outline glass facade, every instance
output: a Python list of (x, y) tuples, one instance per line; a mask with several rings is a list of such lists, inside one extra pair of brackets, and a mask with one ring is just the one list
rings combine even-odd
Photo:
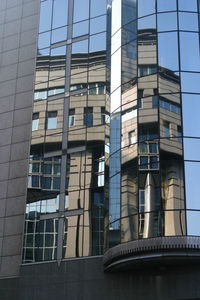
[(23, 263), (103, 254), (104, 250), (121, 243), (152, 237), (171, 236), (200, 235), (200, 231), (195, 224), (200, 215), (200, 206), (198, 196), (198, 176), (200, 168), (200, 135), (199, 126), (200, 96), (199, 19), (200, 1), (171, 0), (41, 0), (33, 111), (25, 227)]
[(85, 0), (40, 0), (40, 18), (36, 64), (34, 100), (28, 183), (24, 243), (23, 262), (26, 263), (103, 254), (104, 200), (105, 143), (108, 112), (106, 91), (107, 31), (107, 1)]

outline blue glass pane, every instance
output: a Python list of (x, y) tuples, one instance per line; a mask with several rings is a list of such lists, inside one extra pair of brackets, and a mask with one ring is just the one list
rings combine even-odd
[(171, 11), (176, 10), (177, 6), (176, 5), (176, 0), (157, 0), (157, 6), (158, 12), (169, 11)]
[(197, 11), (197, 0), (179, 0), (178, 6), (179, 4), (179, 10), (190, 11)]
[(155, 13), (155, 0), (139, 0), (138, 3), (138, 17), (140, 17), (151, 14)]

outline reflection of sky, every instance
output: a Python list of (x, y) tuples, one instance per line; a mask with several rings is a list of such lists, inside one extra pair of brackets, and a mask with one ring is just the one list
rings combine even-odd
[(138, 15), (139, 17), (154, 13), (155, 13), (155, 0), (141, 0), (139, 1), (138, 2)]
[(178, 57), (178, 44), (177, 33), (175, 32), (169, 32), (171, 33), (166, 33), (158, 34), (158, 41), (159, 61), (159, 65), (162, 67), (164, 67), (171, 70), (179, 70)]
[[(95, 35), (90, 37), (90, 52), (100, 51), (102, 50), (106, 50), (106, 33), (100, 33), (102, 34)], [(72, 48), (72, 53), (87, 53), (88, 51), (88, 39), (80, 41), (79, 42), (73, 43)]]
[(91, 17), (95, 17), (99, 15), (104, 14), (106, 13), (107, 5), (107, 0), (91, 0)]
[(193, 31), (198, 31), (198, 14), (194, 13), (190, 13), (180, 12), (179, 15), (179, 22), (180, 30)]
[(52, 27), (55, 28), (67, 25), (68, 7), (68, 0), (56, 0), (55, 2), (54, 0), (53, 15), (53, 22)]
[[(185, 71), (200, 71), (199, 46), (199, 34), (197, 33), (193, 33), (181, 32), (180, 35), (181, 56), (181, 69)], [(187, 54), (191, 51), (189, 50), (192, 49), (192, 54), (190, 55)]]
[(166, 13), (158, 14), (158, 31), (168, 31), (177, 30), (177, 13), (173, 12), (171, 13)]
[[(200, 95), (189, 95), (184, 94), (182, 97), (183, 119), (183, 128), (185, 136), (200, 136), (200, 120), (199, 116), (200, 106)], [(185, 178), (186, 200), (186, 207), (189, 209), (200, 209), (199, 185), (200, 171), (200, 162), (185, 162)], [(184, 139), (184, 149), (185, 159), (196, 160), (200, 160), (200, 140), (190, 139)], [(188, 235), (200, 235), (200, 229), (199, 224), (200, 216), (200, 212), (190, 211), (192, 212), (187, 212)]]
[(90, 18), (89, 17), (89, 0), (74, 0), (74, 22), (77, 22), (82, 20)]
[(160, 0), (156, 2), (158, 3), (157, 4), (158, 12), (167, 11), (176, 10), (176, 0)]
[(97, 35), (95, 35), (90, 37), (90, 52), (93, 52), (101, 50), (106, 50), (106, 33), (101, 33)]
[(156, 28), (156, 19), (155, 15), (153, 15), (151, 16), (145, 17), (138, 20), (138, 29), (145, 29), (152, 28)]
[(198, 73), (192, 73), (182, 72), (181, 74), (181, 78), (182, 92), (200, 93), (200, 74)]
[(185, 162), (185, 170), (186, 190), (186, 207), (190, 209), (200, 209), (200, 205), (199, 188), (200, 168), (200, 163), (192, 162)]
[(187, 221), (188, 235), (191, 235), (200, 236), (200, 228), (199, 224), (200, 216), (200, 212), (196, 211), (198, 212), (192, 211), (188, 211), (187, 214)]
[(192, 11), (197, 11), (197, 1), (195, 0), (179, 0), (179, 10)]
[[(68, 0), (55, 0), (53, 9), (52, 34), (52, 38), (50, 33), (51, 28), (52, 8), (52, 0), (49, 0), (41, 3), (40, 22), (40, 32), (49, 31), (39, 35), (38, 46), (39, 49), (46, 48), (50, 46), (50, 37), (52, 43), (63, 41), (67, 39), (67, 13)], [(75, 0), (74, 18), (74, 22), (79, 22), (81, 23), (74, 24), (73, 29), (73, 36), (76, 37), (89, 33), (89, 20), (87, 20), (89, 17), (89, 0)], [(91, 17), (95, 18), (90, 20), (90, 34), (97, 34), (98, 32), (102, 32), (106, 30), (106, 17), (104, 16), (96, 17), (99, 15), (106, 13), (106, 0), (91, 0)], [(92, 44), (95, 39), (97, 40), (94, 42), (98, 44), (90, 46), (97, 49), (90, 51), (105, 50), (106, 39), (99, 35), (99, 38), (91, 38)], [(87, 21), (80, 22), (85, 19)]]
[[(75, 0), (74, 3), (74, 22), (76, 22), (90, 18), (89, 17), (89, 0)], [(107, 5), (107, 0), (91, 0), (91, 7), (90, 15), (91, 17), (95, 17), (99, 15), (104, 14), (106, 13)]]
[(183, 122), (184, 137), (185, 136), (193, 136), (200, 137), (200, 119), (199, 115), (200, 109), (200, 95), (184, 94), (182, 96)]
[(72, 49), (72, 53), (87, 53), (88, 51), (88, 41), (87, 39), (82, 41), (81, 41), (74, 43), (73, 42)]
[(196, 139), (186, 138), (184, 140), (184, 154), (185, 160), (200, 160), (200, 139)]
[(52, 0), (47, 0), (49, 1), (41, 2), (40, 15), (40, 25), (39, 32), (41, 32), (45, 31), (50, 30), (51, 24), (52, 8)]

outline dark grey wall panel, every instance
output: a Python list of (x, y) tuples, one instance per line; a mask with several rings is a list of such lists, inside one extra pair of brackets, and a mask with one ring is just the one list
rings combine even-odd
[(0, 167), (1, 171), (0, 180), (0, 277), (9, 277), (19, 275), (21, 260), (22, 242), (26, 193), (29, 145), (31, 130), (31, 122), (33, 95), (34, 71), (35, 67), (36, 41), (38, 28), (39, 10), (39, 0), (1, 0), (0, 7)]
[(102, 266), (102, 257), (96, 258), (76, 259), (62, 262), (59, 268), (56, 263), (46, 263), (22, 266), (20, 278), (12, 279), (5, 279), (0, 281), (0, 290), (1, 300), (9, 300), (13, 299), (18, 300), (35, 300), (39, 299), (46, 300), (61, 300), (65, 299), (76, 300), (138, 300), (193, 300), (200, 300), (200, 271), (199, 266), (181, 265), (177, 267), (173, 266), (147, 269), (143, 268), (138, 271), (133, 270), (115, 273), (103, 273)]

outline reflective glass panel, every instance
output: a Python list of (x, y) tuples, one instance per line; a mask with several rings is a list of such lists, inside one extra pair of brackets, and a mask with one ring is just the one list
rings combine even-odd
[(186, 197), (186, 207), (189, 209), (200, 209), (199, 192), (199, 181), (200, 167), (200, 163), (198, 162), (185, 162), (185, 177)]
[(181, 56), (181, 69), (184, 71), (200, 71), (200, 67), (199, 44), (199, 34), (197, 33), (192, 33), (180, 32), (180, 36)]
[[(122, 47), (122, 79), (121, 77), (123, 88), (122, 86), (123, 91), (125, 88), (124, 84), (127, 82), (129, 82), (135, 78), (137, 77), (137, 45), (136, 41), (134, 41), (132, 42), (127, 44)], [(130, 83), (131, 88), (132, 87), (132, 83)]]
[(106, 16), (100, 16), (102, 17), (98, 17), (90, 20), (90, 34), (93, 34), (107, 30), (106, 29)]
[(40, 49), (38, 56), (41, 55), (45, 55), (43, 56), (48, 55), (49, 55), (50, 51), (50, 48), (43, 48), (45, 49)]
[(90, 18), (89, 17), (89, 0), (74, 0), (74, 15), (73, 22), (77, 22), (82, 20)]
[(55, 58), (53, 57), (55, 56), (59, 56), (57, 55), (61, 56), (56, 58), (59, 60), (59, 59), (62, 60), (63, 60), (63, 64), (65, 64), (64, 57), (62, 56), (66, 55), (66, 46), (62, 46), (60, 47), (59, 47), (51, 49), (51, 59)]
[(158, 31), (168, 31), (177, 30), (177, 14), (175, 13), (161, 13), (163, 14), (158, 14), (157, 23), (158, 21)]
[(199, 85), (200, 79), (200, 74), (196, 73), (182, 72), (181, 75), (181, 80), (182, 92), (200, 93), (200, 83)]
[[(138, 214), (136, 214), (137, 205), (135, 208), (135, 212), (133, 209), (134, 204), (133, 203), (133, 199), (131, 199), (131, 204), (127, 207), (127, 209), (134, 213), (131, 216), (131, 212), (129, 216), (121, 219), (121, 242), (126, 242), (137, 239), (138, 237)], [(129, 195), (132, 196), (133, 198), (133, 195)], [(125, 197), (124, 196), (124, 199), (125, 201)], [(130, 199), (128, 197), (126, 198)], [(128, 195), (127, 195), (126, 196), (130, 196)]]
[(177, 6), (176, 8), (176, 0), (157, 0), (157, 6), (158, 12), (169, 11), (171, 11), (176, 10)]
[(174, 235), (178, 236), (185, 235), (186, 233), (186, 218), (184, 210), (170, 210), (164, 212), (164, 234), (166, 236), (174, 236)]
[(178, 43), (177, 34), (176, 32), (172, 32), (170, 33), (166, 33), (158, 34), (158, 48), (159, 62), (159, 66), (162, 67), (163, 67), (169, 70), (177, 70), (179, 69), (178, 58)]
[(179, 14), (179, 28), (180, 30), (193, 31), (198, 31), (198, 14), (194, 13), (188, 13), (182, 12), (180, 13)]
[(107, 6), (107, 0), (100, 0), (102, 1), (96, 0), (91, 0), (90, 9), (90, 17), (95, 17), (102, 14), (106, 14)]
[(64, 27), (60, 28), (52, 30), (51, 43), (55, 43), (66, 40), (67, 38), (67, 27)]
[(102, 34), (95, 35), (90, 37), (90, 52), (93, 52), (102, 50), (106, 50), (106, 33), (100, 33)]
[(52, 9), (52, 0), (48, 0), (44, 2), (41, 2), (40, 7), (40, 21), (39, 32), (42, 32), (47, 31), (51, 29), (51, 25)]
[(151, 14), (155, 13), (155, 0), (138, 0), (138, 17), (140, 17)]
[(38, 41), (38, 49), (45, 48), (50, 46), (50, 33), (52, 32), (44, 32), (46, 33), (39, 34)]
[(83, 35), (88, 34), (89, 28), (89, 22), (88, 20), (86, 21), (80, 22), (73, 25), (73, 37), (75, 37)]
[(84, 53), (88, 52), (88, 41), (87, 39), (85, 40), (73, 43), (72, 46), (72, 53)]
[(184, 138), (184, 156), (185, 160), (199, 160), (200, 162), (200, 139), (190, 138)]
[[(200, 216), (200, 212), (198, 211), (187, 211), (187, 234), (193, 236), (200, 236), (200, 227), (196, 225), (199, 223)], [(199, 207), (198, 208), (199, 210)]]
[(55, 28), (67, 25), (68, 9), (68, 0), (54, 0), (53, 11), (53, 17), (52, 28)]
[(197, 11), (197, 0), (179, 0), (178, 4), (179, 6), (179, 10), (190, 11)]
[(140, 19), (138, 19), (138, 29), (145, 29), (152, 28), (156, 28), (156, 15), (152, 15), (150, 16), (144, 17)]
[(137, 18), (137, 0), (132, 0), (126, 1), (128, 0), (122, 0), (122, 24), (124, 25), (128, 23), (129, 23)]
[(199, 120), (200, 104), (200, 95), (184, 94), (182, 96), (182, 101), (183, 121), (183, 130), (184, 136), (199, 137), (200, 137), (200, 124)]

